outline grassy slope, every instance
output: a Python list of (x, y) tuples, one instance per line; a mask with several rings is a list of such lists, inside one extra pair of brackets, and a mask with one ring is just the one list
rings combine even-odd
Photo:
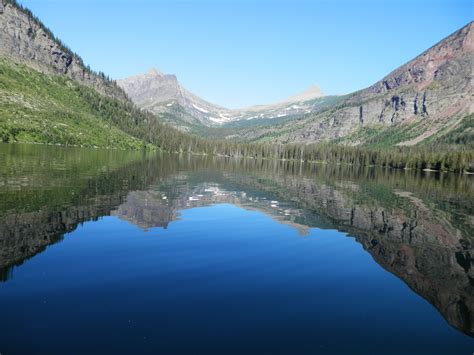
[(458, 125), (451, 130), (435, 135), (431, 141), (444, 143), (449, 144), (465, 145), (473, 149), (474, 149), (474, 113), (469, 114), (471, 115), (466, 116), (462, 119)]
[[(336, 144), (347, 144), (351, 145), (356, 144), (361, 147), (377, 149), (384, 148), (390, 148), (402, 143), (418, 137), (423, 133), (430, 128), (430, 121), (421, 121), (413, 123), (401, 123), (388, 127), (381, 125), (375, 125), (356, 129), (351, 133), (343, 137), (329, 141), (324, 142)], [(429, 144), (446, 144), (453, 148), (459, 147), (474, 148), (474, 117), (472, 114), (464, 117), (459, 123), (445, 129), (440, 129), (440, 132), (422, 141), (417, 145), (423, 146)], [(246, 141), (261, 143), (267, 142), (281, 137), (299, 128), (300, 129), (307, 125), (314, 119), (318, 119), (322, 122), (329, 120), (328, 112), (323, 112), (314, 118), (295, 120), (289, 124), (285, 123), (269, 127), (256, 127), (253, 131), (253, 136)]]
[(0, 140), (6, 142), (29, 142), (87, 146), (91, 147), (96, 146), (113, 148), (134, 149), (139, 148), (143, 145), (141, 140), (132, 137), (118, 128), (111, 122), (94, 111), (87, 100), (78, 92), (79, 84), (73, 81), (60, 76), (51, 76), (40, 73), (23, 65), (16, 64), (6, 58), (0, 58)]

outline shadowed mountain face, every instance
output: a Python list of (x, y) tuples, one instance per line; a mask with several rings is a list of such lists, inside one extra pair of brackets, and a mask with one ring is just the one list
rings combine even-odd
[(180, 212), (192, 208), (223, 203), (261, 212), (278, 222), (295, 228), (303, 238), (312, 228), (335, 229), (354, 237), (381, 267), (400, 278), (415, 292), (432, 304), (452, 326), (474, 337), (474, 271), (472, 267), (474, 251), (473, 185), (469, 177), (459, 178), (453, 175), (434, 175), (372, 169), (360, 170), (348, 167), (336, 167), (279, 162), (155, 155), (151, 156), (133, 152), (125, 156), (109, 151), (2, 145), (0, 157), (2, 168), (0, 180), (0, 267), (2, 280), (7, 282), (14, 276), (14, 269), (55, 243), (59, 242), (82, 223), (113, 215), (143, 229), (166, 228), (180, 217)]

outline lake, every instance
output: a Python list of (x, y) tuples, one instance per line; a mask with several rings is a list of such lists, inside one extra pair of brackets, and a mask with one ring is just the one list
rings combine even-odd
[(0, 328), (0, 354), (346, 354), (471, 354), (474, 350), (474, 176), (300, 163), (78, 148), (0, 144), (0, 302), (2, 309)]

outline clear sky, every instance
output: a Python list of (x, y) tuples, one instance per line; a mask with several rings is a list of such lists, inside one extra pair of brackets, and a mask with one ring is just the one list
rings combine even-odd
[(232, 108), (272, 102), (301, 91), (313, 84), (319, 85), (326, 94), (348, 93), (368, 86), (473, 19), (472, 0), (305, 0), (174, 0), (19, 0), (29, 8), (65, 43), (81, 56), (93, 69), (102, 71), (116, 79), (146, 71), (153, 66), (163, 72), (176, 74), (179, 80), (187, 89), (212, 102)]

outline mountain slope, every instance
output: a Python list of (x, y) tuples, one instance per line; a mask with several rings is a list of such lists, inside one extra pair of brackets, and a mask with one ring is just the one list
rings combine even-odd
[(201, 126), (210, 127), (219, 127), (238, 122), (254, 120), (258, 121), (284, 117), (292, 117), (315, 112), (319, 106), (319, 99), (325, 96), (318, 86), (312, 86), (305, 91), (276, 103), (265, 105), (261, 105), (240, 109), (228, 109), (211, 103), (190, 92), (180, 85), (175, 75), (167, 75), (151, 68), (148, 72), (117, 81), (131, 99), (140, 107), (157, 114), (175, 127), (205, 134)]
[(349, 95), (336, 105), (320, 113), (291, 124), (268, 127), (241, 133), (244, 139), (254, 141), (264, 140), (271, 135), (274, 140), (281, 143), (292, 142), (316, 142), (327, 141), (358, 145), (387, 146), (396, 145), (409, 145), (438, 140), (444, 140), (443, 136), (456, 131), (460, 124), (470, 130), (468, 134), (472, 138), (473, 87), (472, 82), (474, 48), (473, 21), (406, 64), (393, 71), (384, 78), (368, 88)]
[(227, 112), (227, 110), (218, 106), (205, 101), (186, 90), (179, 84), (175, 75), (167, 75), (162, 73), (155, 69), (151, 69), (146, 73), (117, 81), (119, 85), (138, 106), (151, 112), (158, 114), (169, 114), (176, 117), (169, 121), (179, 127), (184, 123), (188, 125), (199, 124), (207, 126), (213, 124), (212, 115), (219, 117)]
[(102, 73), (97, 73), (85, 66), (80, 58), (63, 44), (29, 11), (13, 0), (6, 0), (4, 8), (0, 12), (0, 140), (4, 142), (28, 142), (67, 145), (94, 146), (113, 148), (137, 149), (148, 146), (158, 147), (168, 151), (203, 150), (206, 143), (163, 124), (153, 115), (141, 110), (132, 103), (121, 88)]
[[(246, 120), (222, 123), (218, 129), (201, 124), (187, 125), (212, 139), (226, 137), (232, 140), (209, 141), (177, 130), (163, 123), (163, 115), (169, 115), (168, 121), (177, 120), (173, 112), (161, 113), (161, 120), (155, 115), (139, 108), (129, 100), (123, 90), (103, 74), (98, 74), (83, 65), (78, 56), (68, 49), (35, 17), (12, 0), (8, 0), (4, 12), (0, 11), (0, 140), (7, 142), (24, 142), (121, 148), (157, 147), (167, 151), (254, 158), (317, 161), (366, 165), (376, 165), (395, 168), (433, 169), (462, 172), (474, 170), (474, 149), (465, 149), (461, 144), (473, 148), (473, 117), (470, 106), (472, 99), (472, 24), (454, 34), (446, 44), (444, 56), (437, 63), (440, 69), (433, 72), (433, 77), (421, 96), (419, 87), (411, 82), (393, 88), (389, 81), (381, 86), (383, 92), (368, 89), (346, 96), (317, 98), (295, 104), (286, 102), (270, 105), (275, 110), (265, 111), (269, 118), (251, 116)], [(383, 110), (390, 113), (390, 107), (398, 113), (391, 116), (403, 118), (402, 113), (410, 112), (403, 95), (419, 98), (413, 105), (415, 119), (425, 124), (421, 128), (427, 130), (432, 123), (446, 122), (452, 125), (447, 129), (441, 128), (429, 138), (452, 145), (431, 145), (424, 147), (377, 150), (353, 148), (334, 144), (305, 144), (309, 142), (328, 141), (342, 143), (374, 145), (374, 136), (376, 144), (390, 146), (406, 140), (403, 129), (413, 127), (406, 124), (369, 125), (368, 119), (376, 110), (370, 110), (370, 105), (378, 101), (384, 103)], [(237, 144), (239, 140), (292, 143), (287, 145), (273, 144)], [(445, 105), (446, 112), (444, 122), (432, 108)], [(334, 117), (354, 114), (356, 123), (351, 125), (351, 120), (338, 121)], [(170, 105), (183, 114), (183, 123), (190, 115), (181, 105)], [(308, 127), (316, 131), (322, 127), (322, 134), (314, 136), (308, 135)], [(191, 104), (199, 99), (188, 93), (184, 94)], [(311, 112), (290, 116), (306, 106)], [(204, 107), (198, 105), (198, 110), (207, 115)], [(295, 100), (308, 99), (304, 93)], [(454, 111), (450, 111), (454, 102), (459, 104)], [(275, 116), (279, 109), (287, 115)], [(439, 100), (428, 100), (435, 93)], [(429, 80), (422, 76), (414, 82)], [(326, 119), (333, 124), (325, 126)], [(37, 40), (38, 32), (43, 39)], [(402, 82), (395, 78), (395, 83)]]
[(41, 72), (49, 74), (61, 74), (82, 84), (93, 88), (102, 94), (119, 99), (125, 99), (127, 95), (112, 81), (107, 79), (104, 73), (97, 73), (85, 66), (80, 56), (73, 52), (58, 39), (54, 35), (47, 27), (28, 10), (24, 8), (14, 0), (3, 0), (5, 4), (4, 11), (0, 15), (0, 56), (8, 58), (16, 62), (25, 64)]
[(157, 114), (174, 126), (208, 137), (257, 142), (298, 143), (328, 142), (379, 147), (398, 145), (413, 145), (435, 141), (474, 145), (472, 81), (474, 48), (473, 39), (473, 23), (471, 22), (409, 62), (395, 70), (370, 87), (346, 96), (322, 97), (322, 92), (316, 87), (275, 104), (258, 106), (237, 110), (229, 110), (203, 100), (183, 88), (174, 76), (160, 74), (155, 70), (117, 82), (139, 106)]
[(0, 142), (28, 142), (70, 145), (93, 146), (133, 149), (141, 148), (143, 144), (141, 140), (128, 134), (118, 127), (114, 121), (94, 111), (90, 100), (83, 95), (86, 94), (100, 97), (93, 89), (82, 86), (74, 81), (60, 76), (54, 76), (43, 74), (22, 64), (17, 64), (5, 58), (0, 58)]

